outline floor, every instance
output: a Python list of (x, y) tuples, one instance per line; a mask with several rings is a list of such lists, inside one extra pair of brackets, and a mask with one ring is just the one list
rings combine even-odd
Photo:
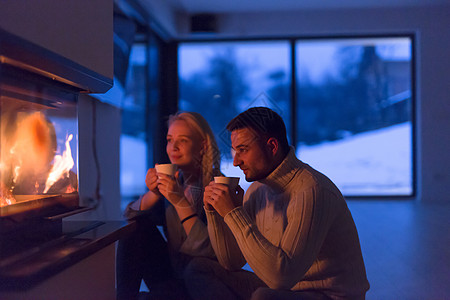
[(406, 299), (410, 300), (417, 299), (435, 300), (442, 299), (450, 299), (450, 204), (425, 204), (412, 201), (353, 201), (349, 200), (348, 204), (357, 226), (366, 267), (367, 274), (371, 287), (367, 295), (367, 300), (376, 299)]
[[(348, 204), (357, 226), (366, 267), (367, 274), (371, 287), (366, 296), (366, 300), (450, 300), (450, 204), (425, 204), (407, 200), (397, 201), (361, 201), (349, 200)], [(141, 290), (146, 291), (144, 283)]]

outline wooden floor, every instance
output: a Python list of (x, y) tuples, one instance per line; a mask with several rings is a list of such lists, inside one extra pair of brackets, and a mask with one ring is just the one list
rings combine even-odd
[(421, 299), (431, 300), (450, 299), (450, 204), (426, 204), (413, 201), (355, 201), (349, 200), (348, 204), (358, 229), (368, 278), (371, 286), (366, 299), (381, 299), (385, 300), (392, 299)]

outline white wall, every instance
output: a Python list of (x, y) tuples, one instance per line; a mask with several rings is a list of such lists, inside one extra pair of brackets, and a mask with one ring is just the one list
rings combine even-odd
[[(220, 38), (231, 37), (261, 37), (292, 36), (366, 34), (415, 33), (417, 38), (416, 44), (417, 54), (417, 68), (416, 137), (418, 200), (425, 202), (441, 202), (448, 201), (448, 192), (450, 185), (450, 110), (450, 86), (449, 81), (450, 59), (449, 55), (450, 43), (450, 5), (440, 7), (430, 7), (382, 9), (340, 9), (325, 11), (311, 11), (280, 13), (274, 12), (268, 14), (244, 13), (232, 15), (220, 15), (218, 19), (219, 28), (214, 37)], [(197, 37), (188, 32), (188, 17), (179, 19), (179, 30), (181, 38), (193, 38)]]
[(7, 31), (59, 54), (81, 65), (109, 78), (113, 78), (113, 54), (112, 50), (113, 44), (113, 0), (97, 0), (93, 1), (85, 0), (0, 0), (0, 27)]

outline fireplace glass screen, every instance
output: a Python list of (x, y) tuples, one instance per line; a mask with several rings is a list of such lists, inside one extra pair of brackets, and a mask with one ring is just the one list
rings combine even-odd
[(58, 214), (78, 206), (78, 151), (77, 94), (69, 88), (48, 78), (38, 78), (30, 77), (27, 72), (3, 65), (0, 71), (0, 172), (0, 216), (40, 215), (53, 211)]

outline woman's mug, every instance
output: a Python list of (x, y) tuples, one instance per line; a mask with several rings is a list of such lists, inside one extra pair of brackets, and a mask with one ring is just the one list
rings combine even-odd
[(165, 174), (171, 176), (175, 176), (175, 174), (177, 170), (177, 165), (173, 164), (158, 164), (156, 165), (155, 166), (156, 172), (159, 173)]

